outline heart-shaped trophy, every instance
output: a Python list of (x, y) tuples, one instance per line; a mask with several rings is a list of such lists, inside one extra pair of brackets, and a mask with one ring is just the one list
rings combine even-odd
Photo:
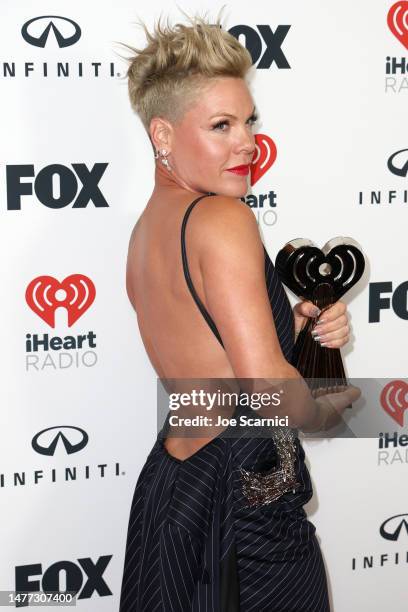
[[(361, 279), (365, 266), (365, 260), (360, 246), (353, 238), (335, 237), (327, 242), (321, 250), (308, 239), (294, 239), (287, 243), (279, 252), (276, 258), (275, 267), (283, 283), (300, 298), (312, 301), (322, 312), (338, 300)], [(311, 333), (317, 319), (309, 318), (299, 334), (294, 347), (292, 363), (306, 380), (312, 390), (326, 393), (340, 391), (347, 383), (340, 349), (322, 347), (319, 342), (315, 341)]]

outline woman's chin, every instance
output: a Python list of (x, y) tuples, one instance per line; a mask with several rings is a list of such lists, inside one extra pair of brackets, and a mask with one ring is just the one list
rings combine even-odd
[(244, 197), (247, 193), (248, 189), (248, 179), (247, 175), (243, 176), (233, 176), (234, 181), (229, 181), (228, 188), (229, 192), (232, 197), (240, 198)]

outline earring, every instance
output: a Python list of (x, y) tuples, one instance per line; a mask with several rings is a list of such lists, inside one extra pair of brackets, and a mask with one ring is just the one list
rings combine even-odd
[(167, 158), (168, 153), (166, 149), (162, 149), (160, 153), (161, 154), (161, 158), (160, 160), (165, 167), (166, 167), (168, 171), (171, 171), (172, 169)]

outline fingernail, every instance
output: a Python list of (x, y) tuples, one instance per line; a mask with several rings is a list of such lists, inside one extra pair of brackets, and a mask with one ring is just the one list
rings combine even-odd
[(321, 313), (321, 310), (317, 307), (316, 306), (312, 312), (312, 316), (314, 317), (318, 317)]
[(316, 341), (320, 341), (320, 336), (315, 336), (314, 339)]
[(322, 347), (326, 347), (329, 345), (326, 343), (321, 343), (320, 346)]
[(325, 319), (319, 319), (316, 323), (316, 325), (319, 325), (325, 322)]
[(319, 332), (317, 330), (313, 329), (311, 332), (312, 336), (316, 336)]

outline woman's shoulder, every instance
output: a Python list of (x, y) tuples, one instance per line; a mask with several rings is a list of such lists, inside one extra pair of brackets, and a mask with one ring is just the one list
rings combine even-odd
[(231, 224), (236, 228), (240, 226), (256, 228), (257, 224), (255, 216), (249, 207), (243, 201), (238, 198), (222, 195), (214, 194), (203, 198), (196, 210), (197, 223), (199, 222), (201, 227), (214, 225), (226, 227)]
[(255, 257), (262, 257), (263, 246), (256, 217), (248, 206), (238, 198), (220, 195), (212, 195), (200, 201), (191, 221), (190, 234), (195, 243), (203, 253), (209, 254), (213, 257), (217, 257), (222, 250), (239, 257), (249, 257), (252, 251)]

